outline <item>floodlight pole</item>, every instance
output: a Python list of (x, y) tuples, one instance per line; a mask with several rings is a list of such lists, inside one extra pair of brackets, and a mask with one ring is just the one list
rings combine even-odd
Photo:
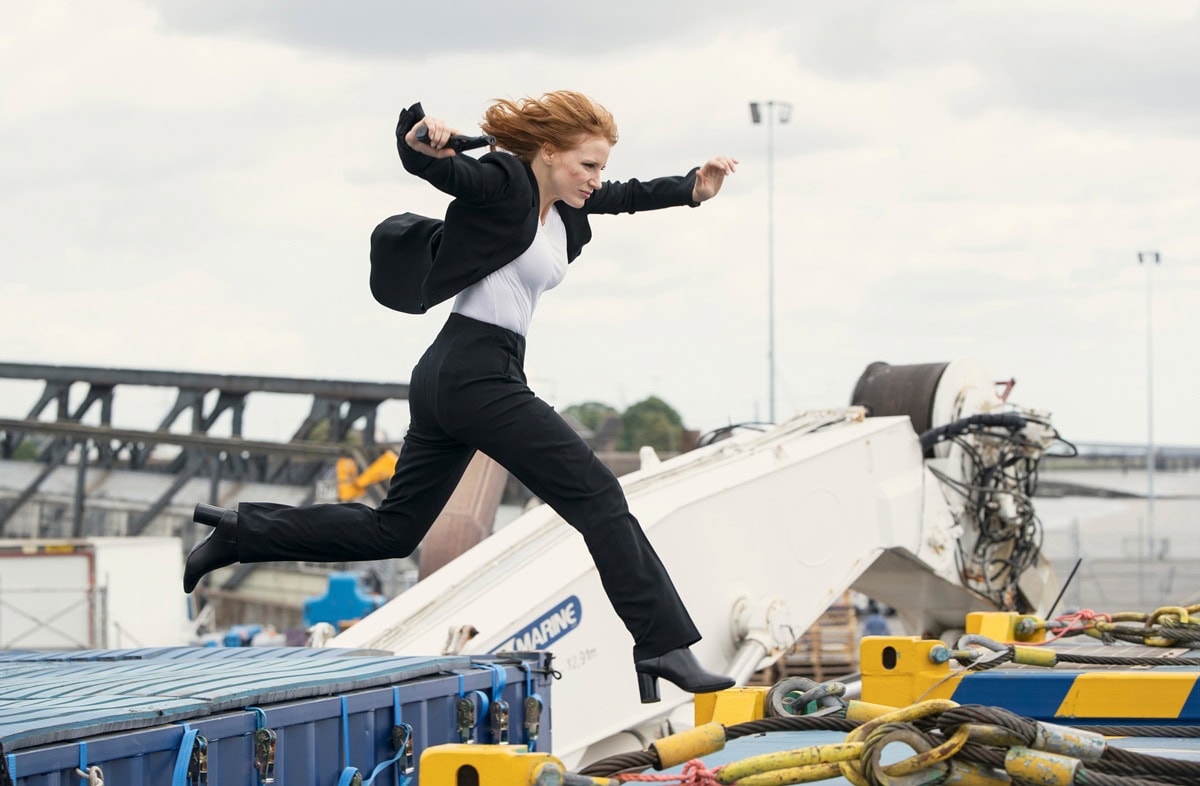
[[(767, 189), (767, 215), (768, 320), (768, 420), (774, 424), (776, 417), (775, 397), (776, 391), (775, 368), (775, 324), (774, 261), (773, 132), (776, 116), (775, 112), (776, 101), (770, 100), (765, 102), (767, 112), (764, 119), (760, 113), (759, 102), (750, 102), (752, 122), (757, 125), (764, 120), (767, 128), (767, 160), (766, 167)], [(786, 122), (791, 104), (779, 103), (782, 113), (779, 122)]]
[(1155, 496), (1154, 487), (1155, 457), (1153, 415), (1153, 352), (1152, 267), (1161, 261), (1159, 251), (1138, 252), (1138, 262), (1145, 265), (1147, 275), (1146, 282), (1146, 328), (1147, 348), (1146, 354), (1147, 384), (1147, 533), (1146, 538), (1150, 553), (1150, 558), (1154, 560), (1154, 510)]

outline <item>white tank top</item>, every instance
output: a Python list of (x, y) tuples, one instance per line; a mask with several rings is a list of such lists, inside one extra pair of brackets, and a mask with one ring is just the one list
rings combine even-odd
[(453, 304), (452, 311), (474, 319), (506, 328), (523, 336), (527, 334), (534, 309), (542, 293), (557, 286), (565, 276), (567, 268), (566, 235), (565, 228), (557, 209), (553, 207), (549, 210), (545, 224), (540, 224), (531, 246), (514, 260), (458, 294)]

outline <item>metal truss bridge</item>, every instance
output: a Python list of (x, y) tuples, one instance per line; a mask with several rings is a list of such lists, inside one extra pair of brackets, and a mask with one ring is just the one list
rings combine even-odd
[[(42, 393), (23, 418), (0, 418), (0, 459), (13, 460), (22, 450), (22, 442), (33, 446), (40, 469), (7, 499), (0, 497), (0, 537), (4, 537), (16, 515), (63, 465), (74, 463), (77, 477), (70, 531), (56, 534), (69, 537), (83, 536), (88, 470), (128, 470), (163, 474), (164, 481), (125, 526), (123, 535), (140, 535), (188, 483), (202, 478), (210, 481), (210, 501), (216, 501), (221, 481), (308, 487), (308, 499), (297, 500), (297, 505), (311, 502), (315, 481), (332, 468), (339, 457), (352, 456), (364, 467), (383, 449), (375, 443), (377, 413), (383, 402), (408, 399), (408, 384), (13, 363), (0, 363), (0, 379), (42, 381)], [(246, 398), (256, 392), (310, 397), (311, 407), (287, 443), (243, 439)], [(174, 401), (153, 431), (114, 427), (113, 423), (114, 394), (120, 386), (174, 389)], [(208, 432), (224, 413), (230, 412), (231, 435), (219, 437)], [(344, 441), (354, 428), (361, 427), (361, 446), (351, 446)], [(170, 431), (184, 416), (191, 420), (187, 434)], [(83, 386), (86, 392), (73, 404), (71, 390)], [(30, 535), (39, 536), (42, 525), (35, 524)], [(172, 446), (171, 451), (154, 451), (161, 446)], [(52, 412), (54, 420), (41, 419)], [(85, 417), (98, 425), (84, 424)]]

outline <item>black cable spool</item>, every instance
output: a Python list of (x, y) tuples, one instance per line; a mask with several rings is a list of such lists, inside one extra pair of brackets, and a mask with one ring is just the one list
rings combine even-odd
[[(885, 362), (873, 362), (866, 368), (856, 383), (852, 394), (851, 405), (865, 407), (870, 417), (897, 416), (908, 415), (916, 433), (921, 434), (933, 427), (933, 407), (938, 387), (948, 363), (937, 363), (893, 366)], [(925, 452), (925, 458), (933, 458), (933, 450), (931, 446)]]

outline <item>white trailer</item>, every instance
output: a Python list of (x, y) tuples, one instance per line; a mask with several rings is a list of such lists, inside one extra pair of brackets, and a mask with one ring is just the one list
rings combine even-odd
[(78, 539), (24, 539), (0, 540), (0, 650), (51, 650), (155, 647), (187, 645), (189, 638), (187, 599), (179, 591), (182, 575), (180, 539), (171, 537), (95, 537)]

